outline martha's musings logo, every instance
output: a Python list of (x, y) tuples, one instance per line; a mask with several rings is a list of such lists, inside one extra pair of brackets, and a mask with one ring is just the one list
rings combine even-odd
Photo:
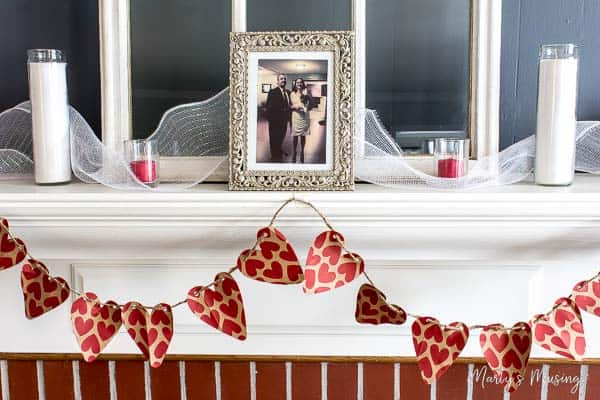
[[(528, 384), (532, 386), (539, 382), (546, 382), (550, 385), (556, 386), (563, 385), (570, 385), (570, 391), (573, 395), (579, 391), (580, 379), (579, 375), (556, 374), (550, 375), (544, 375), (543, 368), (533, 368), (528, 379), (521, 378), (517, 383), (519, 386), (523, 384)], [(472, 378), (474, 384), (477, 384), (484, 388), (488, 385), (505, 385), (509, 382), (509, 378), (505, 377), (497, 377), (486, 365), (478, 368), (474, 368)]]

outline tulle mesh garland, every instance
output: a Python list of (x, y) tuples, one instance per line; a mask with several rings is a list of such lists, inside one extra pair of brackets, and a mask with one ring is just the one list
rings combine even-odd
[(12, 108), (4, 111), (0, 115), (0, 179), (23, 178), (21, 177), (33, 174), (32, 148), (31, 131), (31, 114), (29, 102), (23, 102)]
[[(357, 155), (364, 148), (364, 155), (355, 157), (355, 174), (362, 180), (388, 187), (415, 187), (422, 186), (438, 189), (468, 189), (511, 184), (525, 179), (533, 172), (535, 159), (535, 135), (530, 136), (495, 154), (471, 162), (468, 175), (454, 179), (439, 178), (425, 173), (411, 166), (402, 150), (389, 134), (374, 110), (367, 110), (364, 115), (365, 127), (365, 138), (357, 137), (355, 142)], [(576, 160), (575, 170), (595, 174), (600, 172), (600, 121), (582, 121), (577, 123)]]
[[(226, 161), (228, 150), (229, 90), (225, 89), (213, 97), (204, 101), (181, 105), (168, 110), (163, 116), (156, 130), (150, 137), (158, 141), (160, 156), (179, 157), (212, 156), (188, 183), (164, 185), (153, 189), (139, 181), (131, 172), (122, 153), (104, 146), (81, 115), (71, 107), (71, 156), (73, 172), (78, 179), (90, 183), (95, 182), (118, 189), (183, 190), (204, 180), (222, 163)], [(460, 190), (510, 184), (526, 179), (533, 171), (535, 156), (535, 137), (531, 136), (516, 143), (501, 152), (472, 162), (467, 176), (455, 179), (437, 178), (414, 168), (378, 118), (374, 110), (367, 110), (356, 119), (364, 120), (365, 130), (364, 137), (356, 136), (355, 176), (361, 180), (394, 188), (425, 187), (444, 190)], [(31, 113), (29, 101), (0, 113), (0, 179), (20, 178), (31, 175), (33, 171), (31, 129)], [(579, 122), (577, 128), (576, 169), (583, 172), (600, 173), (600, 122)]]
[[(138, 180), (128, 167), (123, 153), (114, 150), (102, 144), (81, 114), (71, 107), (70, 111), (71, 129), (71, 162), (74, 175), (83, 182), (98, 183), (118, 189), (137, 189), (174, 191), (183, 190), (204, 180), (222, 163), (227, 160), (229, 132), (229, 90), (225, 89), (216, 95), (204, 101), (180, 105), (169, 110), (163, 115), (157, 128), (150, 138), (157, 140), (161, 156), (184, 157), (212, 156), (205, 162), (203, 170), (198, 170), (188, 183), (165, 185), (153, 189)], [(33, 171), (31, 129), (31, 110), (29, 102), (24, 102), (0, 114), (0, 173), (0, 179), (19, 178), (31, 175)]]

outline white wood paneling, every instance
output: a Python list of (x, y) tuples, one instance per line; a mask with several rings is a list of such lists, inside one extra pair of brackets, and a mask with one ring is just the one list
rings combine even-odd
[[(469, 192), (391, 191), (365, 184), (352, 193), (296, 193), (297, 197), (312, 201), (346, 237), (346, 247), (363, 255), (371, 277), (392, 301), (415, 313), (437, 317), (442, 321), (462, 320), (470, 324), (502, 322), (508, 325), (548, 309), (558, 296), (568, 295), (574, 283), (597, 272), (600, 255), (600, 178), (580, 175), (573, 186), (566, 188), (544, 188), (526, 184)], [(20, 182), (0, 185), (0, 214), (8, 218), (15, 234), (25, 240), (32, 254), (46, 263), (54, 274), (70, 279), (73, 288), (96, 291), (104, 300), (138, 300), (150, 305), (163, 301), (173, 303), (184, 298), (190, 287), (209, 282), (216, 272), (233, 267), (239, 252), (253, 243), (257, 229), (267, 224), (273, 211), (290, 193), (227, 192), (224, 185), (201, 185), (185, 193), (118, 192), (96, 185), (73, 184), (59, 187), (40, 187)], [(299, 286), (276, 286), (252, 281), (234, 273), (243, 291), (249, 326), (249, 339), (243, 344), (215, 332), (195, 319), (184, 305), (176, 310), (176, 335), (171, 346), (171, 353), (367, 355), (414, 355), (408, 327), (362, 327), (353, 322), (355, 296), (363, 278), (346, 287), (322, 295), (304, 295)], [(77, 345), (71, 333), (68, 304), (32, 322), (24, 319), (18, 267), (1, 272), (0, 287), (4, 328), (0, 335), (0, 352), (77, 352)], [(276, 224), (287, 236), (302, 259), (313, 238), (325, 228), (316, 215), (304, 205), (290, 205)], [(589, 336), (589, 356), (600, 357), (600, 342), (593, 339), (600, 331), (600, 319), (585, 314), (584, 320)], [(138, 352), (131, 341), (123, 331), (108, 348), (108, 352)], [(477, 332), (474, 332), (465, 355), (479, 355)], [(537, 349), (536, 356), (550, 355)]]

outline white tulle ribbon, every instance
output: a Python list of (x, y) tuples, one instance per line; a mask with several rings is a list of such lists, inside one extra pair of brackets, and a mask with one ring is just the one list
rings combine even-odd
[[(102, 144), (81, 114), (71, 107), (70, 111), (71, 133), (71, 160), (73, 173), (80, 180), (87, 183), (98, 183), (117, 189), (138, 189), (158, 191), (173, 191), (184, 190), (206, 179), (219, 165), (227, 160), (228, 149), (229, 99), (228, 88), (213, 97), (204, 101), (181, 105), (168, 110), (161, 119), (157, 128), (150, 137), (158, 142), (159, 154), (170, 157), (193, 157), (210, 156), (200, 169), (194, 172), (187, 183), (163, 185), (153, 189), (137, 179), (130, 169), (123, 153)], [(24, 102), (0, 114), (0, 179), (9, 179), (31, 177), (33, 172), (32, 152), (31, 111), (29, 102)]]
[[(493, 155), (470, 161), (468, 174), (464, 177), (453, 179), (435, 177), (427, 174), (413, 167), (398, 145), (392, 138), (380, 121), (375, 111), (367, 110), (364, 115), (365, 127), (365, 136), (356, 138), (356, 154), (364, 153), (355, 158), (355, 172), (357, 177), (365, 181), (384, 186), (397, 188), (424, 187), (446, 190), (464, 190), (515, 183), (527, 178), (533, 173), (535, 160), (535, 135), (530, 136)], [(600, 172), (600, 121), (581, 121), (577, 123), (575, 170), (583, 172), (594, 173)]]
[[(167, 190), (171, 191), (184, 190), (204, 180), (222, 163), (226, 161), (228, 152), (229, 91), (226, 89), (207, 100), (178, 106), (169, 110), (164, 114), (151, 138), (157, 140), (161, 156), (178, 157), (194, 157), (211, 156), (187, 183), (162, 185), (157, 188), (151, 188), (139, 181), (129, 168), (123, 154), (103, 145), (83, 117), (71, 107), (71, 158), (74, 175), (83, 182), (98, 183), (118, 189)], [(356, 138), (355, 176), (361, 180), (394, 188), (426, 187), (445, 190), (462, 190), (515, 183), (526, 178), (532, 173), (535, 159), (535, 138), (531, 136), (516, 143), (501, 152), (471, 162), (468, 175), (455, 179), (440, 178), (429, 175), (413, 167), (401, 149), (389, 134), (373, 110), (366, 110), (358, 119), (364, 118), (365, 136)], [(31, 109), (28, 101), (0, 113), (0, 179), (24, 178), (33, 174), (31, 127)], [(600, 122), (579, 122), (577, 127), (576, 170), (585, 172), (600, 173)]]

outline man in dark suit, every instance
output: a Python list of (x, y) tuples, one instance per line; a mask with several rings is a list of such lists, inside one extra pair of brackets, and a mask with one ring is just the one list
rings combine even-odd
[(266, 114), (269, 125), (269, 135), (271, 158), (271, 162), (281, 162), (283, 153), (282, 144), (286, 134), (288, 126), (291, 122), (290, 95), (290, 91), (285, 88), (287, 82), (286, 75), (280, 73), (277, 78), (277, 87), (269, 91), (266, 104)]

